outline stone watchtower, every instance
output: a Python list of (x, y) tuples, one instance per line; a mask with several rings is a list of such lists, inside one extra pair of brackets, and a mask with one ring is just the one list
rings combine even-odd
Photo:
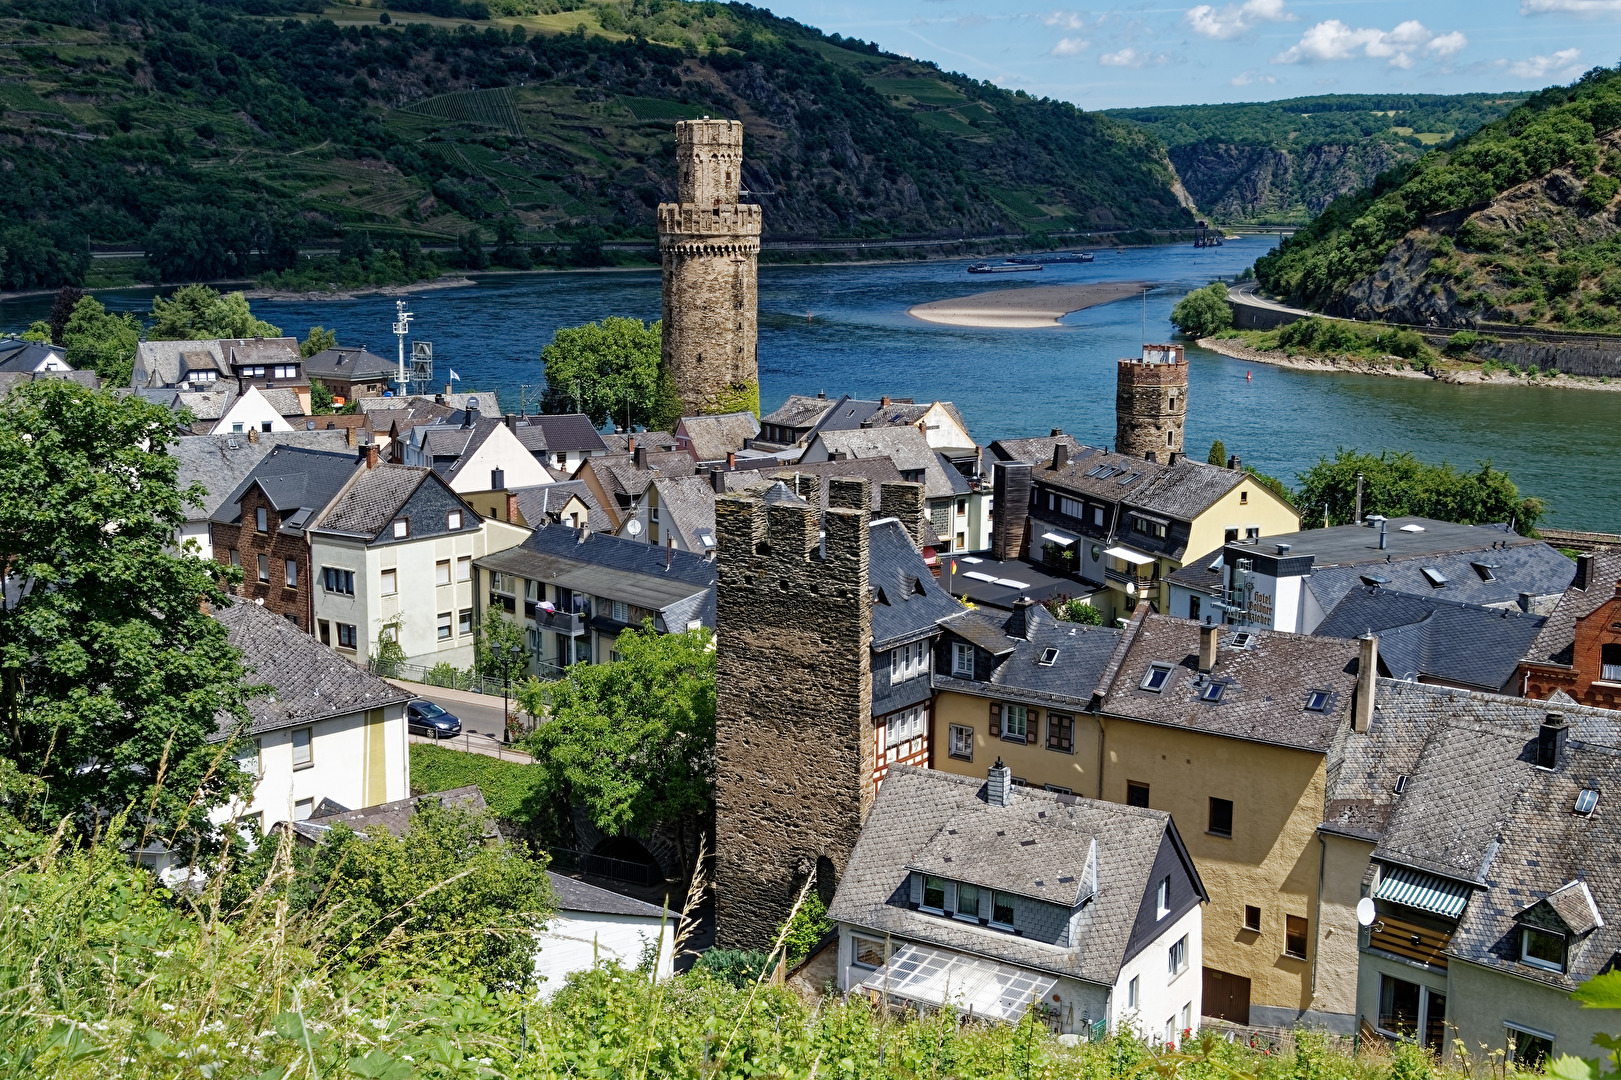
[(1157, 463), (1172, 463), (1184, 453), (1183, 437), (1188, 387), (1188, 370), (1181, 345), (1143, 345), (1142, 359), (1129, 358), (1118, 361), (1116, 412), (1118, 417), (1115, 452)]
[(760, 206), (740, 204), (743, 126), (740, 121), (707, 119), (677, 122), (678, 203), (658, 205), (659, 246), (663, 271), (663, 360), (674, 376), (684, 416), (759, 409), (757, 357), (757, 267), (762, 220)]
[(812, 477), (801, 477), (803, 500), (781, 483), (763, 495), (717, 499), (717, 601), (716, 894), (717, 944), (729, 948), (768, 948), (808, 876), (816, 874), (818, 889), (828, 890), (845, 869), (874, 795), (875, 742), (871, 737), (871, 601), (869, 595), (870, 480), (830, 479), (825, 513)]

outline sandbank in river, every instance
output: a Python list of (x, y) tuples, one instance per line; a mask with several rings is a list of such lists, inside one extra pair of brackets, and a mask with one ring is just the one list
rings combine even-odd
[(1150, 284), (1146, 282), (1117, 282), (1005, 288), (960, 297), (919, 304), (908, 309), (908, 314), (925, 322), (956, 326), (986, 328), (1037, 328), (1058, 326), (1061, 318), (1070, 313), (1140, 294)]

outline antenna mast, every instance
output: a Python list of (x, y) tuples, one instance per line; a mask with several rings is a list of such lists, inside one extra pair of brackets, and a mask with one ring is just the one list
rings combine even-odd
[(398, 337), (398, 392), (402, 397), (407, 395), (407, 379), (405, 363), (405, 340), (409, 332), (409, 325), (414, 315), (405, 310), (405, 301), (400, 300), (396, 302), (397, 318), (391, 331)]

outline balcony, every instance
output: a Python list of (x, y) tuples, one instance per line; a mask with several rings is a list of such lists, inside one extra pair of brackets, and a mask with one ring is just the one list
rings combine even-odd
[(1107, 581), (1121, 585), (1134, 585), (1139, 592), (1150, 590), (1159, 584), (1160, 579), (1150, 574), (1146, 576), (1133, 572), (1127, 572), (1105, 567), (1104, 572)]
[(575, 638), (584, 632), (585, 615), (581, 613), (572, 613), (560, 611), (548, 611), (535, 605), (526, 604), (526, 612), (533, 620), (537, 629), (547, 630)]

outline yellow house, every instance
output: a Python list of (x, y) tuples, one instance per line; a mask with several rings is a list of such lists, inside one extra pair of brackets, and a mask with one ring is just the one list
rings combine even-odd
[(1185, 559), (1221, 548), (1222, 543), (1299, 531), (1299, 512), (1246, 471), (1181, 459), (1166, 465), (1055, 440), (1050, 460), (1034, 463), (999, 463), (998, 512), (1011, 511), (1028, 499), (1028, 518), (1023, 531), (1025, 556), (1049, 569), (1075, 575), (1086, 585), (1108, 624), (1133, 613), (1143, 600), (1152, 600), (1160, 612), (1169, 610), (1169, 575), (1182, 567)]
[[(1054, 621), (1043, 608), (1022, 601), (1003, 624), (974, 611), (944, 620), (935, 673), (934, 768), (981, 777), (998, 759), (1011, 769), (1015, 782), (1171, 812), (1210, 894), (1203, 953), (1205, 1014), (1243, 1023), (1286, 1026), (1302, 1020), (1348, 1031), (1355, 1026), (1356, 964), (1321, 964), (1319, 925), (1324, 916), (1323, 852), (1318, 830), (1324, 820), (1330, 764), (1338, 736), (1350, 724), (1360, 666), (1358, 642), (1199, 624), (1139, 610), (1124, 630)], [(1336, 898), (1330, 935), (1344, 936)]]

